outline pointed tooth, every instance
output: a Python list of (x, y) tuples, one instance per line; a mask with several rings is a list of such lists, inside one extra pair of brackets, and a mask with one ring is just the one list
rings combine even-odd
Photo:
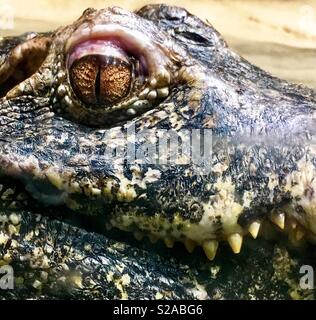
[(167, 248), (173, 248), (174, 244), (175, 241), (173, 241), (175, 240), (169, 237), (165, 237), (167, 238), (164, 238), (164, 242)]
[(141, 241), (142, 240), (144, 235), (139, 231), (135, 231), (133, 234), (136, 239), (136, 240)]
[(208, 259), (212, 261), (215, 258), (218, 247), (218, 241), (214, 240), (206, 240), (208, 241), (204, 241), (202, 246), (205, 253)]
[(261, 223), (259, 221), (255, 221), (251, 223), (248, 228), (249, 233), (251, 234), (254, 239), (256, 239), (258, 235)]
[(185, 247), (189, 253), (192, 253), (194, 250), (196, 246), (196, 243), (192, 240), (188, 238), (185, 238), (184, 243)]
[(148, 237), (151, 243), (153, 243), (153, 244), (157, 242), (158, 241), (158, 237), (154, 235), (149, 235)]
[(271, 215), (271, 221), (275, 224), (281, 229), (283, 230), (285, 226), (285, 217), (284, 213), (275, 213)]
[(233, 233), (235, 234), (231, 234), (228, 238), (228, 241), (231, 247), (233, 252), (236, 254), (238, 254), (240, 252), (243, 240), (243, 236), (238, 233)]

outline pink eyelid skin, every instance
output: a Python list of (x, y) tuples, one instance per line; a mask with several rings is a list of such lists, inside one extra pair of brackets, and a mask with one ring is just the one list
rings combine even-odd
[(149, 76), (150, 80), (155, 78), (156, 75), (167, 69), (168, 59), (166, 55), (162, 51), (159, 46), (156, 45), (142, 33), (137, 31), (126, 28), (119, 25), (111, 24), (107, 24), (103, 25), (98, 25), (88, 28), (80, 28), (76, 30), (66, 43), (66, 50), (69, 54), (67, 61), (67, 66), (70, 67), (74, 60), (78, 59), (86, 55), (93, 54), (113, 55), (124, 60), (131, 56), (135, 57), (140, 63), (143, 69)]
[(116, 58), (128, 63), (128, 56), (117, 41), (101, 40), (88, 40), (84, 42), (77, 45), (73, 50), (69, 56), (68, 61), (68, 69), (72, 65), (74, 61), (78, 60), (83, 57), (89, 55), (102, 55)]

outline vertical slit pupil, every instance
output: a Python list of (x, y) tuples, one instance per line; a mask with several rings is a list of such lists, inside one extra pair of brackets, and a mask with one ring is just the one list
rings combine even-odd
[(100, 80), (100, 75), (101, 69), (100, 64), (98, 70), (98, 71), (95, 82), (95, 95), (97, 103), (100, 103), (100, 85), (101, 87)]

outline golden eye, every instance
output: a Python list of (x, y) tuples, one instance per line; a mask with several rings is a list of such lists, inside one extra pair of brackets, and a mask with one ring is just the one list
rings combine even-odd
[(108, 102), (113, 103), (125, 97), (128, 93), (130, 88), (132, 77), (132, 72), (129, 66), (122, 62), (118, 64), (108, 64), (102, 67), (100, 74), (100, 96), (101, 102), (105, 103)]
[(91, 29), (83, 30), (78, 29), (68, 40), (64, 48), (67, 53), (64, 60), (67, 70), (67, 78), (59, 77), (63, 83), (62, 87), (56, 80), (58, 87), (57, 94), (62, 97), (62, 108), (56, 106), (56, 111), (62, 113), (67, 117), (81, 123), (97, 127), (98, 126), (106, 127), (132, 119), (157, 106), (161, 101), (169, 96), (169, 88), (171, 84), (171, 74), (169, 70), (172, 65), (160, 46), (154, 44), (141, 33), (135, 34), (126, 28), (110, 24), (95, 26), (95, 30)]
[(99, 55), (87, 55), (73, 62), (69, 70), (70, 80), (74, 91), (78, 97), (85, 103), (95, 105), (111, 105), (121, 100), (129, 94), (133, 76), (132, 68), (130, 64), (118, 58)]

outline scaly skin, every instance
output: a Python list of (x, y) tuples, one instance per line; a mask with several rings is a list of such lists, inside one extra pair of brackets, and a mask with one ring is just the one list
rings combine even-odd
[[(231, 51), (218, 33), (210, 26), (179, 8), (163, 6), (148, 6), (133, 14), (118, 8), (105, 9), (98, 11), (89, 9), (73, 24), (49, 34), (24, 36), (2, 41), (0, 67), (2, 97), (0, 101), (0, 168), (4, 177), (20, 181), (32, 197), (50, 207), (60, 206), (63, 214), (67, 211), (95, 216), (104, 224), (135, 233), (138, 238), (145, 233), (152, 239), (164, 239), (167, 246), (171, 247), (175, 241), (183, 242), (190, 251), (197, 244), (202, 246), (208, 258), (213, 261), (219, 242), (228, 241), (235, 253), (240, 252), (243, 239), (249, 232), (256, 238), (259, 231), (266, 235), (270, 219), (296, 243), (306, 239), (314, 242), (316, 230), (315, 175), (314, 121), (316, 102), (314, 91), (282, 81), (253, 66)], [(148, 64), (149, 76), (142, 90), (135, 91), (125, 100), (107, 108), (93, 108), (82, 103), (75, 95), (70, 84), (67, 66), (68, 56), (80, 37), (80, 41), (89, 39), (95, 35), (84, 36), (83, 29), (101, 26), (115, 26), (121, 37), (137, 43), (138, 34), (147, 47), (140, 49)], [(160, 154), (158, 164), (147, 154), (144, 162), (126, 163), (126, 150), (114, 159), (108, 156), (112, 149), (123, 145), (125, 132), (131, 132), (136, 128), (136, 136), (128, 135), (129, 143), (134, 144), (137, 155), (144, 154), (144, 149), (155, 150), (157, 142), (168, 130), (185, 143), (189, 133), (201, 129), (212, 131), (212, 154), (205, 155), (208, 172), (182, 154), (176, 162), (164, 163), (167, 154)], [(26, 70), (26, 79), (21, 82), (12, 80), (21, 56), (27, 56), (27, 49), (37, 47), (37, 61), (44, 61), (39, 68)], [(24, 255), (28, 227), (37, 230), (42, 225), (30, 217), (29, 212), (36, 211), (33, 206), (23, 214), (22, 229), (15, 255)], [(69, 237), (71, 244), (83, 256), (88, 255), (91, 260), (110, 255), (110, 251), (97, 250), (90, 255), (84, 251), (82, 238), (77, 243), (73, 227), (69, 227), (72, 233)], [(192, 295), (192, 290), (181, 286), (181, 275), (177, 275), (179, 289), (174, 289), (173, 297), (186, 297)], [(101, 289), (94, 295), (89, 287), (89, 297), (118, 297), (114, 292), (108, 293)], [(56, 228), (64, 228), (63, 224), (42, 218), (52, 231)], [(40, 233), (35, 240), (29, 238), (30, 243), (40, 242), (43, 247), (48, 239)], [(56, 258), (48, 258), (55, 282)], [(79, 260), (68, 254), (60, 253), (75, 266)], [(98, 235), (90, 235), (98, 244), (109, 241)], [(111, 263), (103, 272), (115, 274), (115, 267)], [(155, 290), (147, 289), (143, 295), (153, 298)], [(16, 260), (13, 247), (6, 258)], [(137, 297), (138, 292), (135, 288), (131, 297)], [(151, 286), (159, 286), (155, 277)], [(79, 228), (80, 238), (85, 233)], [(176, 150), (172, 140), (171, 151)], [(34, 51), (28, 57), (34, 58)], [(153, 255), (150, 259), (160, 259)]]
[[(16, 298), (20, 299), (33, 297), (42, 298), (101, 299), (154, 299), (158, 297), (166, 299), (194, 299), (207, 297), (206, 291), (198, 284), (195, 274), (185, 265), (177, 265), (173, 259), (167, 259), (121, 242), (115, 241), (95, 233), (88, 232), (60, 221), (41, 216), (42, 210), (33, 206), (31, 212), (32, 200), (22, 192), (18, 192), (16, 186), (10, 186), (7, 181), (3, 181), (1, 193), (1, 232), (0, 237), (1, 255), (0, 266), (8, 264), (12, 266), (16, 277), (14, 290), (0, 290), (0, 296), (7, 298)], [(56, 218), (61, 213), (55, 209), (51, 214)]]
[(0, 240), (1, 255), (0, 266), (8, 264), (13, 267), (15, 279), (14, 290), (0, 290), (0, 297), (4, 299), (61, 299), (186, 299), (306, 299), (314, 298), (314, 291), (300, 289), (298, 274), (301, 265), (314, 265), (316, 253), (308, 248), (303, 252), (288, 251), (284, 246), (284, 239), (277, 237), (277, 242), (261, 240), (248, 240), (240, 255), (232, 255), (229, 249), (222, 245), (220, 253), (212, 264), (201, 256), (201, 249), (188, 255), (180, 245), (171, 251), (158, 243), (154, 246), (147, 241), (137, 242), (126, 234), (119, 234), (116, 230), (105, 232), (106, 236), (84, 230), (86, 220), (74, 227), (74, 218), (68, 215), (63, 208), (44, 209), (46, 217), (42, 217), (43, 210), (16, 182), (1, 179), (0, 214), (1, 227)]

